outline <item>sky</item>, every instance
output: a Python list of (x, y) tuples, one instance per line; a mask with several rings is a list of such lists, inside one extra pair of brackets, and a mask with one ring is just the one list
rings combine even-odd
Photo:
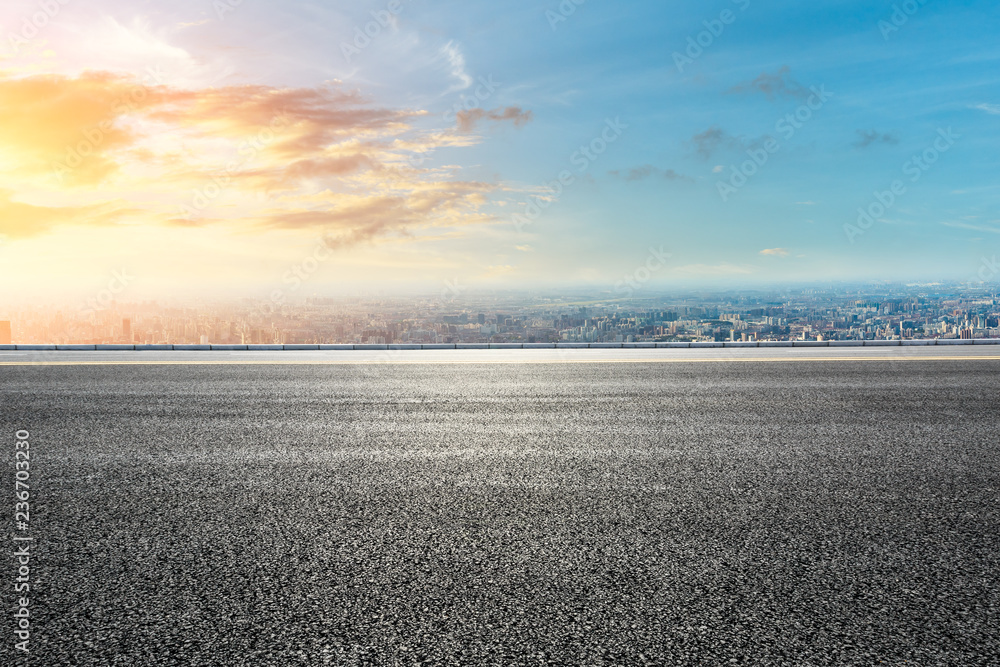
[(997, 164), (1000, 111), (1000, 13), (992, 2), (792, 0), (474, 2), (411, 0), (272, 2), (261, 0), (4, 0), (0, 19), (0, 293), (34, 300), (93, 293), (113, 283), (132, 296), (362, 293), (383, 290), (592, 286), (612, 292), (626, 279), (649, 289), (692, 284), (738, 286), (777, 282), (1000, 280), (1000, 185)]

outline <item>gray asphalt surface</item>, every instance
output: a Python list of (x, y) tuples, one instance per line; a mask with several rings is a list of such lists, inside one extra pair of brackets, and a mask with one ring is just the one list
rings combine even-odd
[[(1000, 553), (999, 360), (870, 359), (866, 361), (671, 363), (504, 363), (0, 366), (0, 424), (5, 444), (5, 490), (13, 487), (14, 431), (32, 432), (32, 657), (15, 656), (7, 630), (0, 664), (60, 665), (1000, 665)], [(14, 609), (9, 583), (3, 583), (5, 608)]]

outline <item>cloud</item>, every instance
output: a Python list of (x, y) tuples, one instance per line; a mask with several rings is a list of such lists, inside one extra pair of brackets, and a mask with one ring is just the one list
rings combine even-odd
[(749, 82), (739, 84), (730, 89), (729, 94), (750, 94), (763, 93), (770, 101), (780, 97), (789, 97), (797, 99), (805, 99), (810, 95), (809, 90), (791, 78), (789, 66), (783, 66), (775, 74), (762, 73), (755, 79)]
[(790, 253), (788, 249), (784, 248), (772, 248), (763, 250), (758, 254), (765, 256), (787, 257)]
[(876, 144), (880, 144), (895, 145), (899, 143), (898, 137), (890, 133), (885, 133), (874, 130), (867, 131), (863, 130), (857, 130), (858, 140), (853, 144), (855, 148), (863, 149)]
[[(706, 160), (711, 158), (718, 152), (723, 150), (738, 151), (762, 148), (772, 137), (767, 134), (754, 139), (732, 135), (718, 126), (713, 125), (703, 132), (693, 136), (691, 141), (697, 153)], [(713, 169), (713, 173), (720, 173), (726, 168), (722, 165), (716, 165)]]
[(996, 234), (1000, 234), (1000, 227), (997, 227), (989, 225), (976, 225), (958, 222), (943, 222), (942, 225), (954, 228), (964, 229), (974, 231), (984, 232)]
[(69, 178), (71, 184), (93, 186), (112, 176), (118, 169), (115, 153), (134, 144), (136, 132), (126, 122), (131, 116), (146, 112), (154, 103), (155, 89), (129, 78), (106, 73), (87, 72), (76, 78), (52, 75), (15, 78), (0, 76), (0, 108), (4, 108), (4, 119), (0, 126), (0, 150), (16, 159), (20, 176), (47, 179), (59, 173), (61, 179)]
[(516, 127), (521, 127), (533, 120), (533, 111), (524, 111), (518, 105), (504, 108), (499, 108), (489, 111), (479, 108), (457, 112), (457, 126), (460, 131), (467, 132), (474, 130), (479, 121), (486, 119), (496, 123), (505, 122), (511, 122)]
[(987, 103), (977, 104), (970, 108), (983, 111), (991, 115), (1000, 115), (1000, 105)]
[[(330, 246), (345, 247), (388, 234), (407, 236), (431, 226), (456, 228), (496, 221), (481, 210), (498, 189), (497, 184), (460, 180), (457, 167), (419, 168), (412, 159), (414, 155), (429, 155), (439, 148), (472, 146), (480, 140), (454, 131), (420, 132), (412, 124), (427, 112), (374, 105), (356, 93), (332, 84), (311, 88), (280, 88), (258, 85), (183, 89), (162, 85), (143, 85), (133, 78), (105, 73), (89, 73), (79, 76), (28, 76), (15, 79), (0, 73), (0, 106), (6, 110), (0, 129), (0, 186), (11, 192), (33, 191), (32, 201), (51, 201), (59, 205), (42, 206), (0, 197), (0, 233), (15, 237), (49, 233), (55, 226), (108, 224), (127, 210), (133, 223), (197, 227), (225, 223), (245, 228), (328, 229)], [(527, 123), (533, 115), (515, 106), (484, 113), (491, 122)], [(61, 180), (51, 178), (56, 165), (65, 165)]]
[[(476, 212), (486, 201), (486, 195), (497, 187), (485, 183), (442, 181), (418, 186), (408, 185), (396, 193), (383, 195), (347, 194), (325, 192), (298, 206), (284, 206), (279, 209), (263, 212), (258, 224), (271, 229), (299, 230), (312, 228), (326, 230), (325, 242), (332, 248), (347, 247), (390, 234), (406, 235), (417, 229), (434, 226), (460, 226), (493, 221), (491, 217)], [(296, 200), (294, 196), (289, 199), (294, 204)]]
[(652, 177), (655, 177), (670, 181), (679, 180), (690, 180), (689, 178), (679, 173), (672, 169), (662, 169), (648, 164), (628, 170), (624, 172), (617, 170), (610, 171), (609, 174), (618, 177), (622, 177), (627, 181), (633, 182), (645, 180)]
[(703, 158), (708, 159), (718, 150), (722, 148), (740, 148), (743, 144), (738, 138), (731, 135), (718, 126), (712, 126), (701, 133), (694, 135), (691, 140), (694, 145), (696, 150)]
[(52, 207), (35, 205), (14, 200), (14, 194), (8, 191), (0, 190), (0, 237), (19, 239), (40, 236), (53, 231), (57, 226), (78, 224), (99, 225), (114, 224), (133, 211), (123, 208), (118, 204), (112, 202), (104, 205)]
[(473, 78), (465, 71), (466, 63), (464, 55), (458, 45), (451, 41), (446, 44), (441, 50), (441, 55), (447, 62), (450, 69), (451, 76), (456, 79), (457, 83), (450, 88), (452, 92), (469, 88), (473, 82)]

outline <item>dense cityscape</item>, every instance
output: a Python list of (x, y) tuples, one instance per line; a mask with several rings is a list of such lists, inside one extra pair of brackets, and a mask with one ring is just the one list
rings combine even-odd
[(402, 344), (698, 341), (873, 340), (1000, 337), (1000, 289), (958, 284), (876, 285), (835, 288), (798, 288), (772, 292), (744, 291), (666, 294), (631, 300), (582, 293), (558, 297), (518, 293), (442, 295), (401, 298), (379, 297), (313, 298), (276, 307), (266, 300), (246, 299), (232, 302), (183, 305), (110, 301), (105, 307), (46, 309), (23, 307), (0, 310), (0, 343), (107, 344)]

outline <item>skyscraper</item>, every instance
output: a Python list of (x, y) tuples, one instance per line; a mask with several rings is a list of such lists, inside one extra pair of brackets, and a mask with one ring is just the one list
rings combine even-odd
[(8, 321), (0, 321), (0, 345), (8, 345), (12, 343), (12, 334), (11, 323)]
[(122, 320), (122, 335), (126, 343), (132, 343), (132, 335), (131, 320), (127, 318)]

